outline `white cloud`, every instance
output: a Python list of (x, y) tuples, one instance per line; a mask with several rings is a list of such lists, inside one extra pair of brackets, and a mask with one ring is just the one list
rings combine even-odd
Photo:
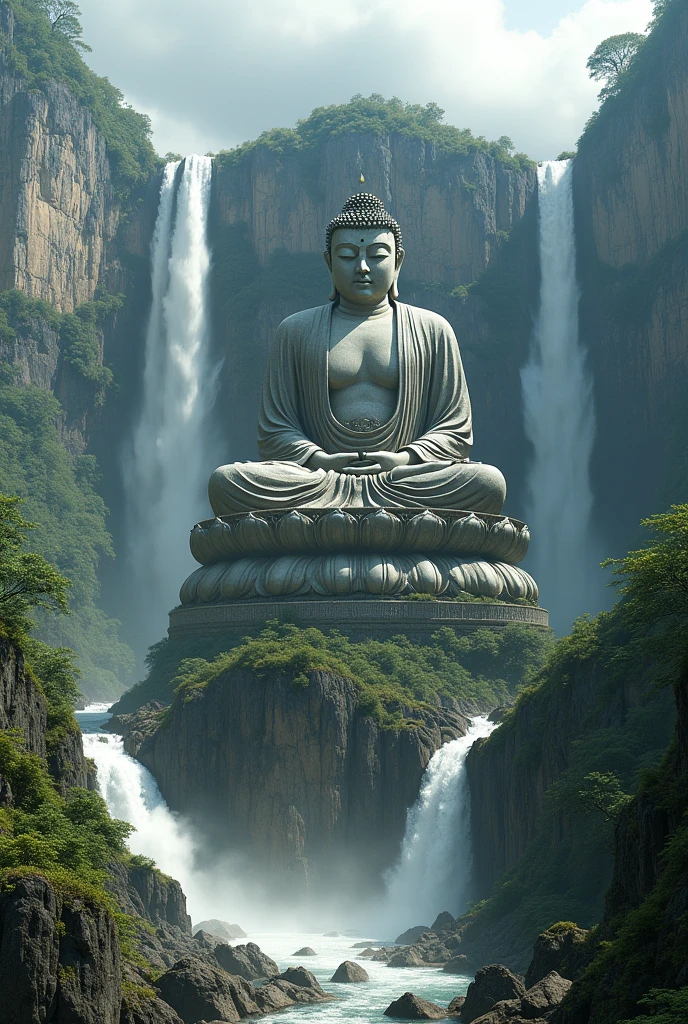
[(396, 95), (409, 102), (437, 101), (446, 111), (446, 120), (491, 138), (509, 134), (520, 149), (541, 160), (573, 146), (595, 104), (598, 86), (588, 79), (584, 61), (602, 39), (620, 31), (643, 31), (651, 15), (651, 0), (589, 0), (562, 19), (550, 35), (506, 29), (503, 0), (255, 0), (196, 0), (122, 0), (105, 6), (101, 0), (81, 0), (85, 37), (94, 49), (88, 60), (98, 73), (108, 76), (136, 107), (151, 114), (158, 151), (205, 151), (231, 147), (274, 126), (289, 126), (316, 106), (347, 101), (354, 93)]

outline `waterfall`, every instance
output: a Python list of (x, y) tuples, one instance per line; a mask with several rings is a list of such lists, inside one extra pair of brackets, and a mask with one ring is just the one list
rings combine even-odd
[(558, 632), (567, 632), (577, 614), (597, 611), (603, 602), (599, 568), (600, 554), (591, 529), (592, 494), (589, 469), (595, 430), (591, 380), (578, 331), (578, 305), (571, 161), (547, 161), (538, 167), (539, 241), (541, 274), (540, 307), (534, 329), (529, 360), (521, 373), (526, 435), (533, 447), (533, 459), (528, 475), (527, 519), (532, 533), (530, 568), (539, 585), (543, 604), (550, 609), (550, 622)]
[(154, 859), (160, 869), (178, 880), (187, 895), (195, 890), (194, 879), (195, 846), (192, 837), (181, 821), (171, 813), (161, 795), (155, 780), (145, 767), (124, 752), (122, 737), (95, 732), (83, 734), (84, 753), (96, 762), (99, 792), (105, 801), (112, 816), (128, 822), (137, 830), (129, 837), (128, 844), (132, 852)]
[(159, 637), (166, 624), (166, 612), (176, 604), (179, 586), (193, 565), (186, 541), (190, 527), (206, 513), (205, 485), (215, 464), (208, 438), (208, 413), (215, 399), (215, 374), (210, 363), (207, 294), (210, 255), (206, 236), (212, 172), (211, 158), (194, 155), (166, 165), (160, 192), (158, 215), (151, 250), (152, 302), (145, 343), (142, 409), (123, 467), (128, 529), (131, 595), (136, 605), (136, 627), (143, 647)]
[(469, 750), (475, 741), (490, 734), (494, 726), (484, 718), (475, 718), (466, 735), (444, 745), (432, 756), (425, 773), (418, 798), (409, 811), (399, 861), (386, 878), (384, 925), (398, 931), (417, 924), (431, 925), (439, 912), (447, 909), (456, 914), (465, 911), (470, 890), (472, 863), (470, 824), (470, 801), (465, 764)]

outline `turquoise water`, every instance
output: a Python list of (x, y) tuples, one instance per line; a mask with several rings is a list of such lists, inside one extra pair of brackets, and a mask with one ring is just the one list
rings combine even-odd
[[(282, 970), (292, 966), (303, 965), (314, 974), (324, 989), (338, 998), (335, 1002), (295, 1008), (269, 1015), (263, 1019), (295, 1024), (316, 1021), (326, 1024), (350, 1021), (365, 1022), (390, 1021), (383, 1013), (391, 1002), (407, 991), (446, 1007), (455, 996), (465, 994), (472, 977), (448, 975), (435, 968), (411, 968), (395, 969), (357, 957), (360, 951), (351, 947), (358, 941), (375, 938), (369, 934), (335, 938), (309, 933), (282, 934), (257, 932), (240, 942), (254, 941), (277, 962)], [(353, 984), (332, 984), (330, 980), (338, 965), (345, 960), (352, 960), (361, 964), (370, 976), (370, 982)], [(292, 953), (304, 946), (311, 946), (318, 955), (314, 957), (294, 957)]]

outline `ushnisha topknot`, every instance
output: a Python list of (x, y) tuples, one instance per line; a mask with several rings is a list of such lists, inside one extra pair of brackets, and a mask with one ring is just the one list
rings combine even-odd
[(394, 234), (397, 255), (403, 247), (401, 231), (398, 223), (385, 209), (381, 200), (369, 193), (362, 192), (353, 195), (347, 200), (340, 214), (334, 217), (328, 225), (326, 231), (326, 251), (330, 252), (333, 232), (339, 228), (377, 228), (389, 230)]

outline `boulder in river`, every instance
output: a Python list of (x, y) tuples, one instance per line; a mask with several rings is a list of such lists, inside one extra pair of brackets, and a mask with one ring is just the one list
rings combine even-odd
[(332, 977), (330, 982), (339, 983), (356, 983), (369, 981), (369, 976), (365, 969), (355, 962), (349, 961), (343, 961), (339, 966)]
[(375, 956), (376, 950), (371, 947), (367, 947), (359, 952), (358, 956), (361, 958), (371, 958)]
[(396, 938), (395, 943), (399, 945), (408, 945), (417, 941), (421, 935), (430, 931), (429, 926), (421, 925), (417, 925), (408, 929)]
[(296, 951), (293, 956), (297, 957), (306, 956), (317, 956), (316, 952), (310, 946), (305, 946)]
[(547, 930), (537, 937), (534, 947), (533, 958), (526, 974), (525, 983), (528, 989), (547, 976), (550, 972), (555, 971), (562, 977), (572, 980), (583, 972), (591, 956), (590, 950), (586, 944), (587, 931), (572, 924), (568, 927), (561, 924)]
[(444, 964), (442, 969), (444, 973), (453, 974), (462, 974), (464, 975), (468, 973), (468, 958), (464, 955), (460, 954), (454, 956)]
[(351, 949), (364, 949), (373, 946), (375, 940), (367, 940), (365, 941), (358, 942), (352, 945)]
[(414, 947), (407, 947), (393, 954), (387, 962), (387, 966), (393, 968), (401, 968), (425, 966), (425, 962), (419, 956)]
[(212, 1020), (220, 1019), (231, 1024), (250, 1013), (259, 1013), (260, 1009), (253, 999), (254, 992), (252, 987), (239, 978), (232, 978), (220, 968), (216, 968), (206, 961), (196, 957), (184, 957), (156, 980), (156, 985), (165, 1001), (175, 1010), (186, 1024), (194, 1024), (201, 1019)]
[(570, 980), (562, 978), (556, 971), (552, 971), (544, 978), (528, 989), (521, 999), (519, 1011), (524, 1018), (531, 1019), (543, 1016), (561, 1003), (564, 997), (573, 984)]
[(398, 999), (392, 1002), (384, 1012), (385, 1016), (411, 1020), (439, 1020), (446, 1019), (449, 1012), (438, 1005), (421, 998), (407, 991)]
[(233, 947), (227, 944), (221, 943), (215, 947), (214, 955), (221, 967), (231, 975), (235, 975), (247, 981), (252, 981), (279, 975), (279, 968), (275, 961), (261, 951), (257, 944), (250, 943)]
[(525, 984), (506, 967), (500, 964), (492, 964), (481, 969), (475, 974), (475, 979), (469, 986), (461, 1015), (462, 1024), (469, 1024), (492, 1009), (497, 1002), (519, 999), (525, 994)]
[(430, 930), (434, 932), (439, 933), (451, 927), (454, 923), (454, 917), (447, 911), (442, 911), (436, 918)]

